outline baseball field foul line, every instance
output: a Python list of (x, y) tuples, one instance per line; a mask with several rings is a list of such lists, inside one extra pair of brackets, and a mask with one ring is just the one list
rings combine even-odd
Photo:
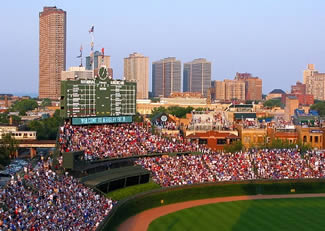
[(118, 231), (146, 231), (148, 228), (150, 223), (154, 220), (162, 216), (181, 210), (197, 206), (215, 203), (223, 202), (227, 202), (247, 200), (273, 199), (290, 198), (302, 198), (321, 197), (325, 197), (325, 192), (320, 194), (296, 194), (274, 195), (266, 195), (244, 196), (239, 196), (223, 197), (213, 198), (198, 200), (184, 202), (172, 204), (151, 209), (142, 212), (136, 215), (131, 217), (124, 222), (118, 227)]

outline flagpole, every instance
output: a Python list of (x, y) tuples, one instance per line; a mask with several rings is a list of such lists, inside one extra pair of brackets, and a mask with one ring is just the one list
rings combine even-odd
[(80, 51), (80, 60), (81, 64), (80, 62), (80, 67), (83, 67), (82, 60), (82, 54), (83, 48), (81, 44)]
[(92, 62), (92, 66), (93, 78), (95, 78), (94, 71), (95, 68), (94, 67), (95, 63), (94, 65), (94, 25), (92, 25), (91, 29), (89, 31), (91, 38), (91, 45), (90, 43), (91, 47), (91, 53), (92, 59), (91, 57)]

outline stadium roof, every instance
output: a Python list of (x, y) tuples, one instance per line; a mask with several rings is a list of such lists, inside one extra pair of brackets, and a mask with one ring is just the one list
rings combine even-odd
[(150, 174), (150, 172), (140, 166), (130, 166), (128, 167), (124, 167), (112, 169), (105, 171), (93, 174), (90, 175), (82, 178), (81, 181), (82, 182), (86, 185), (92, 187), (94, 187), (101, 184), (106, 183), (117, 180), (122, 179), (129, 177), (141, 175)]
[(287, 94), (281, 89), (275, 89), (273, 90), (268, 94)]
[(256, 116), (256, 113), (254, 112), (249, 112), (245, 113), (234, 113), (235, 120), (236, 119), (241, 119), (254, 118), (255, 120)]
[(251, 104), (234, 104), (230, 105), (230, 108), (253, 108), (253, 105)]

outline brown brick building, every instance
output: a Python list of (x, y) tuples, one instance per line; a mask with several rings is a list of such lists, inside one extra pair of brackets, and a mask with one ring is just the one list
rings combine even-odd
[(291, 88), (291, 93), (294, 94), (306, 94), (306, 84), (300, 83), (302, 82), (297, 81), (296, 84), (297, 85), (292, 85)]
[(55, 100), (59, 99), (60, 95), (60, 90), (61, 72), (65, 70), (66, 66), (66, 12), (62, 10), (55, 7), (44, 7), (42, 12), (39, 13), (39, 98), (49, 98)]
[(230, 132), (212, 131), (208, 131), (206, 132), (197, 132), (186, 136), (186, 140), (187, 139), (191, 140), (191, 142), (195, 142), (199, 144), (205, 144), (211, 149), (216, 151), (220, 151), (224, 150), (224, 146), (241, 139), (239, 137), (235, 135)]
[(249, 73), (238, 73), (237, 71), (235, 78), (235, 80), (240, 80), (245, 82), (245, 100), (262, 100), (262, 79), (258, 78), (259, 77), (254, 77)]

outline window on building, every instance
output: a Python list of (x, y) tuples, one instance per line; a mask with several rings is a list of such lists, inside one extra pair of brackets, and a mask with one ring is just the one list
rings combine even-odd
[(304, 136), (303, 138), (303, 142), (307, 142), (307, 136)]
[(258, 143), (262, 143), (264, 141), (264, 137), (260, 136), (258, 138)]
[(222, 144), (226, 144), (226, 139), (217, 139), (217, 144), (220, 144), (218, 145)]
[(314, 140), (315, 138), (315, 143), (318, 143), (318, 136), (315, 136)]
[(207, 144), (207, 139), (199, 139), (199, 144)]
[(311, 137), (310, 135), (310, 141), (312, 144), (313, 139), (312, 135)]

